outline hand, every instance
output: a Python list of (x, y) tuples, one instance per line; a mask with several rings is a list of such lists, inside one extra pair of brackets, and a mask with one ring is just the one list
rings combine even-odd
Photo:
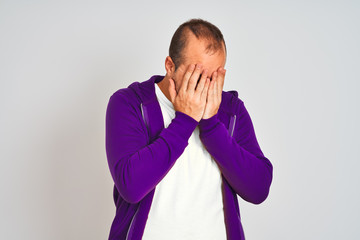
[[(179, 111), (185, 113), (199, 122), (203, 115), (205, 107), (206, 102), (206, 98), (210, 82), (209, 78), (207, 76), (207, 69), (203, 70), (202, 66), (198, 64), (197, 65), (191, 64), (186, 71), (183, 77), (180, 88), (177, 93), (175, 89), (175, 84), (174, 80), (170, 78), (169, 90), (171, 101), (174, 106), (175, 111)], [(198, 79), (199, 81), (200, 73), (201, 75), (200, 81), (197, 83)]]
[(204, 112), (202, 119), (208, 119), (215, 115), (217, 113), (220, 106), (221, 101), (222, 97), (222, 92), (226, 70), (222, 68), (220, 68), (212, 74), (212, 79), (209, 88), (206, 100), (206, 104)]

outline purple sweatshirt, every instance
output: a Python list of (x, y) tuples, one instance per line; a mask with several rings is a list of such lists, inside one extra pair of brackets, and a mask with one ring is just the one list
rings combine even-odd
[(154, 84), (159, 82), (165, 77), (156, 75), (146, 81), (132, 83), (126, 88), (119, 89), (110, 97), (106, 113), (106, 149), (108, 164), (114, 183), (113, 196), (116, 207), (116, 214), (110, 229), (109, 239), (141, 240), (156, 186), (165, 176), (183, 152), (194, 129), (199, 125), (200, 138), (205, 147), (217, 163), (222, 174), (222, 190), (226, 231), (228, 240), (234, 240), (245, 239), (243, 231), (237, 198), (237, 194), (246, 201), (256, 204), (260, 204), (267, 198), (272, 180), (273, 167), (269, 159), (264, 156), (257, 141), (251, 119), (244, 105), (243, 101), (239, 99), (237, 91), (222, 91), (222, 100), (217, 114), (208, 119), (197, 121), (188, 115), (178, 111), (175, 112), (175, 117), (166, 129), (164, 125), (161, 109), (156, 97)]

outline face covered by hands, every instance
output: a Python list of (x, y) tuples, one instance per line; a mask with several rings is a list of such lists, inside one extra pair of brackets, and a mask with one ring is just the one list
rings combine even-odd
[[(221, 67), (208, 76), (209, 70), (205, 68), (202, 64), (198, 63), (199, 64), (191, 64), (186, 67), (183, 64), (177, 71), (177, 75), (183, 79), (175, 81), (172, 77), (169, 80), (169, 91), (172, 103), (173, 103), (175, 110), (183, 112), (192, 117), (196, 120), (207, 119), (213, 116), (217, 113), (220, 106), (226, 70)], [(175, 84), (176, 81), (180, 84)], [(177, 86), (178, 90), (175, 90)]]
[(165, 78), (169, 81), (165, 81), (159, 86), (163, 85), (168, 98), (173, 104), (175, 109), (191, 116), (198, 121), (210, 118), (216, 114), (220, 106), (226, 70), (224, 68), (226, 60), (226, 51), (224, 43), (219, 48), (208, 50), (212, 43), (207, 39), (198, 39), (194, 34), (188, 34), (186, 42), (186, 46), (181, 53), (182, 59), (177, 68), (172, 60), (168, 55), (164, 64), (167, 71)]

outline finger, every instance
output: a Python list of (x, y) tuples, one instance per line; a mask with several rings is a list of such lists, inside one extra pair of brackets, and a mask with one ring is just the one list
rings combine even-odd
[(212, 82), (210, 86), (211, 87), (210, 89), (210, 93), (212, 96), (213, 97), (214, 97), (216, 88), (217, 86), (217, 82), (218, 74), (215, 70), (215, 72), (213, 72), (212, 77)]
[(207, 102), (212, 102), (213, 100), (213, 93), (214, 85), (215, 81), (213, 77), (212, 79), (209, 83), (209, 85), (207, 93), (207, 98), (206, 96)]
[(202, 73), (201, 78), (200, 77), (198, 84), (197, 82), (196, 90), (195, 88), (196, 93), (201, 94), (205, 85), (207, 78), (208, 71), (206, 68)]
[(218, 78), (217, 76), (216, 81), (214, 85), (214, 89), (213, 93), (214, 95), (213, 94), (214, 100), (214, 102), (216, 102), (218, 97), (219, 89), (219, 76)]
[(205, 84), (204, 87), (202, 91), (201, 97), (201, 101), (205, 102), (207, 98), (209, 88), (210, 82), (210, 78), (208, 78), (205, 80)]
[(174, 103), (176, 95), (178, 94), (176, 92), (174, 80), (170, 78), (169, 81), (169, 92), (172, 104), (173, 103)]
[(197, 64), (194, 71), (193, 72), (188, 82), (187, 87), (187, 91), (192, 91), (192, 93), (195, 89), (196, 84), (202, 71), (202, 66), (201, 64)]
[(186, 91), (187, 89), (188, 82), (190, 78), (194, 71), (195, 67), (195, 65), (194, 64), (190, 64), (187, 69), (184, 75), (182, 82), (180, 86), (179, 91)]
[(220, 77), (219, 86), (220, 92), (222, 92), (224, 84), (225, 74), (226, 74), (226, 70), (222, 68), (219, 68), (218, 73), (219, 71), (219, 79)]
[(226, 70), (222, 68), (220, 70), (220, 77), (218, 77), (218, 94), (217, 92), (218, 96), (218, 101), (221, 103), (223, 89)]
[(216, 99), (218, 97), (219, 89), (219, 84), (220, 86), (219, 81), (220, 77), (218, 76), (216, 79), (216, 81), (214, 87), (214, 98)]

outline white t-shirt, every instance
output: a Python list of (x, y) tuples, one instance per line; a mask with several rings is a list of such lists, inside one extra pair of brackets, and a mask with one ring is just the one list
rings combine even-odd
[[(221, 187), (222, 182), (220, 170), (213, 158), (207, 151), (203, 145), (199, 137), (199, 129), (197, 126), (189, 139), (188, 144), (183, 153), (176, 161), (174, 165), (168, 173), (156, 187), (152, 203), (144, 231), (143, 240), (213, 240), (219, 240), (226, 239), (226, 234)], [(171, 121), (175, 116), (175, 111), (172, 104), (166, 97), (159, 87), (155, 83), (155, 90), (161, 109), (164, 121), (165, 128), (167, 128)]]

